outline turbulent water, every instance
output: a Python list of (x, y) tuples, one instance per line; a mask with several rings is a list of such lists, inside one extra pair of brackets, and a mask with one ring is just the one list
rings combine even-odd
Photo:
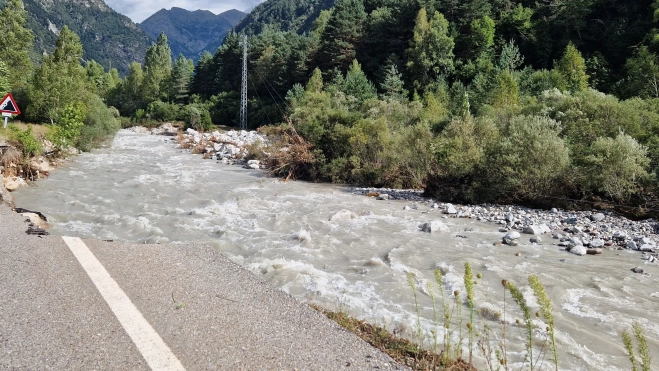
[[(634, 274), (629, 269), (642, 263), (638, 252), (605, 251), (603, 255), (578, 257), (559, 250), (548, 236), (541, 245), (531, 245), (524, 236), (520, 246), (495, 246), (502, 236), (494, 225), (464, 219), (442, 219), (451, 229), (450, 233), (425, 233), (418, 230), (421, 223), (443, 217), (423, 202), (416, 210), (402, 210), (408, 201), (381, 201), (352, 194), (347, 187), (299, 182), (283, 182), (256, 171), (216, 163), (176, 149), (168, 138), (121, 131), (110, 148), (84, 154), (35, 185), (15, 192), (18, 206), (43, 212), (49, 217), (54, 234), (151, 243), (203, 241), (295, 297), (334, 309), (339, 309), (412, 338), (417, 338), (417, 313), (408, 277), (411, 272), (417, 293), (425, 346), (432, 347), (435, 327), (441, 350), (443, 335), (440, 291), (435, 292), (439, 320), (435, 321), (428, 285), (435, 282), (433, 272), (438, 267), (444, 274), (444, 293), (453, 319), (450, 337), (458, 342), (458, 309), (467, 319), (468, 306), (454, 306), (453, 291), (465, 292), (462, 275), (467, 261), (482, 277), (476, 286), (476, 307), (482, 309), (476, 320), (476, 340), (484, 338), (483, 324), (490, 326), (491, 347), (501, 345), (502, 323), (506, 323), (506, 346), (511, 369), (520, 370), (525, 353), (523, 328), (515, 323), (523, 317), (508, 295), (505, 302), (501, 279), (516, 283), (528, 300), (534, 318), (538, 307), (526, 280), (529, 274), (538, 274), (554, 304), (560, 370), (630, 370), (619, 334), (637, 320), (646, 333), (655, 363), (659, 364), (659, 313), (659, 275)], [(535, 318), (534, 358), (542, 351), (545, 325)], [(357, 216), (343, 221), (328, 221), (332, 215), (346, 208)], [(483, 353), (475, 349), (476, 360), (486, 370)], [(541, 369), (554, 369), (547, 353)], [(656, 273), (656, 266), (643, 266), (651, 273)], [(464, 330), (464, 352), (468, 349)]]

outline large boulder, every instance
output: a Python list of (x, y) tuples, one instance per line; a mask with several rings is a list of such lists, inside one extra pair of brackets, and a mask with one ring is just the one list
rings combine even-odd
[(13, 208), (14, 206), (14, 202), (13, 197), (5, 187), (4, 184), (4, 178), (0, 173), (0, 204), (3, 205)]
[(422, 225), (421, 230), (424, 232), (432, 233), (435, 232), (449, 232), (450, 230), (448, 226), (444, 223), (440, 221), (435, 220), (433, 221), (427, 222)]
[(29, 164), (31, 169), (36, 172), (39, 172), (40, 174), (49, 175), (52, 170), (53, 172), (53, 168), (48, 161), (43, 158), (32, 158)]
[(524, 226), (523, 233), (528, 234), (539, 235), (544, 233), (545, 231), (546, 230), (537, 225), (530, 225), (525, 227)]
[(583, 256), (587, 254), (587, 249), (585, 246), (581, 245), (575, 245), (577, 246), (573, 246), (569, 251), (571, 253), (579, 256)]
[(4, 187), (5, 189), (11, 192), (16, 190), (21, 187), (26, 186), (27, 186), (27, 184), (24, 179), (23, 179), (19, 177), (4, 177), (3, 180)]

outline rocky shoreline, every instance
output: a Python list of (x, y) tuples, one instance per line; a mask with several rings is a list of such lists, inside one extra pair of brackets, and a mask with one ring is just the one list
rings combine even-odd
[[(467, 218), (498, 225), (498, 232), (505, 233), (501, 241), (494, 245), (504, 244), (514, 246), (518, 245), (524, 235), (528, 236), (530, 243), (539, 244), (545, 243), (555, 245), (565, 251), (579, 256), (603, 254), (607, 251), (626, 250), (638, 251), (646, 264), (658, 265), (659, 261), (658, 245), (659, 239), (659, 223), (653, 219), (633, 221), (608, 210), (570, 211), (554, 209), (548, 210), (533, 209), (521, 206), (488, 204), (480, 205), (457, 205), (439, 202), (433, 199), (423, 197), (423, 190), (407, 190), (355, 187), (350, 189), (352, 194), (373, 197), (379, 200), (402, 200), (412, 202), (403, 209), (423, 209), (429, 215), (434, 215), (435, 220), (421, 225), (419, 230), (431, 232), (444, 230), (441, 220), (451, 218)], [(638, 266), (631, 269), (638, 274), (646, 271)]]

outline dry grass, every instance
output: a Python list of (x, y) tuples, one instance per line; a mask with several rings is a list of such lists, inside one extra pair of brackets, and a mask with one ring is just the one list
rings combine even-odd
[[(45, 125), (41, 125), (27, 124), (20, 121), (12, 121), (10, 120), (9, 124), (14, 125), (23, 131), (27, 130), (28, 126), (32, 126), (33, 134), (38, 138), (45, 138), (49, 130), (49, 128)], [(5, 140), (5, 141), (9, 139), (9, 130), (4, 128), (4, 120), (0, 119), (0, 140)]]
[(347, 330), (357, 335), (374, 347), (389, 355), (394, 360), (415, 370), (422, 371), (434, 370), (455, 371), (474, 371), (477, 370), (462, 360), (450, 360), (443, 364), (443, 355), (422, 349), (417, 345), (408, 340), (396, 336), (384, 329), (353, 318), (342, 312), (334, 312), (315, 306), (311, 306), (315, 309), (340, 325)]

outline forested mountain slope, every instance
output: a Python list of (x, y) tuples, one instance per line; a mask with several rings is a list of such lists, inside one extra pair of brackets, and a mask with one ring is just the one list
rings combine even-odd
[(311, 27), (312, 23), (319, 15), (321, 11), (330, 8), (334, 5), (335, 0), (267, 0), (254, 8), (240, 23), (236, 28), (236, 32), (244, 32), (248, 34), (259, 34), (267, 28), (276, 31), (290, 31), (301, 32), (308, 31)]
[(44, 53), (51, 53), (54, 49), (55, 42), (61, 29), (66, 25), (79, 36), (83, 45), (83, 59), (88, 60), (95, 60), (107, 69), (111, 67), (116, 68), (123, 74), (127, 73), (129, 64), (133, 61), (142, 62), (147, 48), (151, 43), (149, 37), (127, 17), (116, 12), (109, 7), (101, 0), (24, 0), (24, 6), (28, 13), (28, 26), (35, 34), (33, 59), (40, 59)]
[(216, 15), (209, 11), (205, 10), (190, 11), (174, 7), (170, 10), (162, 9), (141, 23), (139, 27), (155, 40), (162, 31), (166, 34), (174, 58), (181, 54), (189, 59), (197, 60), (206, 51), (215, 52), (228, 32), (246, 15), (235, 9)]

